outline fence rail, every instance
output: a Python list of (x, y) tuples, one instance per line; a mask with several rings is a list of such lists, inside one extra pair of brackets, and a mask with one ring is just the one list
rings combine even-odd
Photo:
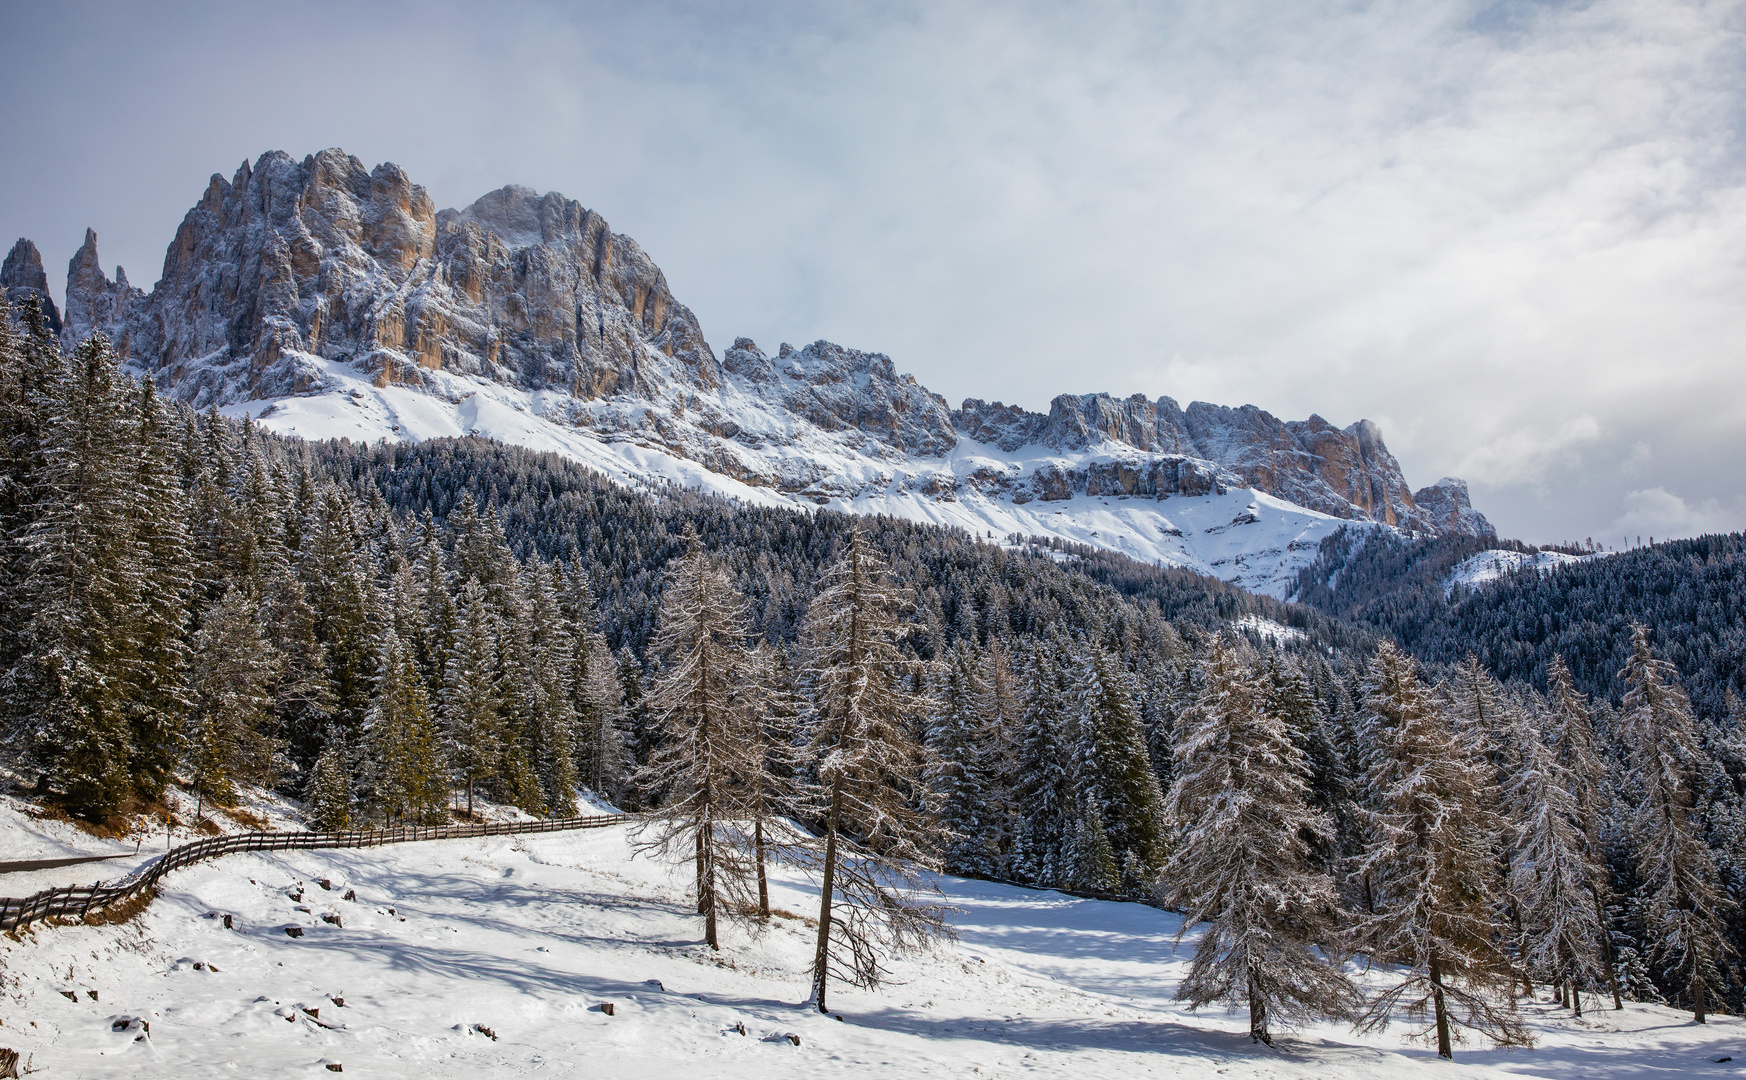
[(320, 832), (252, 832), (216, 836), (176, 847), (160, 858), (111, 885), (71, 886), (47, 889), (24, 898), (0, 898), (0, 931), (13, 931), (55, 915), (81, 917), (132, 898), (155, 885), (167, 873), (191, 864), (235, 852), (372, 847), (396, 843), (529, 833), (541, 833), (605, 827), (628, 821), (627, 815), (614, 814), (538, 821)]

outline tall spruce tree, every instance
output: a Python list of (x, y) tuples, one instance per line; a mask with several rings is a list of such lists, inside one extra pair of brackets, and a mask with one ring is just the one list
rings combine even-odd
[(375, 689), (362, 726), (361, 737), (368, 764), (365, 775), (370, 802), (388, 823), (410, 824), (432, 819), (441, 812), (448, 794), (440, 731), (411, 649), (390, 628), (383, 634)]
[(840, 557), (825, 571), (802, 626), (812, 711), (809, 753), (817, 776), (816, 813), (823, 830), (820, 846), (811, 853), (821, 879), (821, 902), (812, 972), (812, 1004), (825, 1013), (828, 987), (833, 976), (859, 986), (875, 986), (885, 974), (885, 953), (918, 947), (948, 931), (943, 905), (924, 897), (933, 889), (923, 874), (936, 867), (936, 827), (922, 804), (926, 755), (912, 733), (925, 703), (907, 689), (917, 662), (903, 651), (903, 640), (917, 628), (903, 617), (908, 600), (856, 523)]
[(750, 909), (757, 876), (756, 859), (741, 841), (739, 797), (752, 783), (749, 773), (760, 768), (759, 740), (742, 686), (749, 673), (745, 601), (693, 532), (688, 538), (688, 550), (672, 569), (662, 600), (660, 623), (651, 648), (662, 663), (647, 699), (663, 741), (639, 779), (639, 786), (658, 802), (643, 818), (637, 846), (669, 857), (680, 853), (695, 858), (699, 913), (704, 916), (706, 944), (719, 950), (719, 919)]
[(1521, 764), (1503, 793), (1515, 828), (1511, 891), (1521, 909), (1524, 963), (1556, 986), (1562, 999), (1580, 1017), (1583, 992), (1603, 983), (1600, 949), (1603, 932), (1592, 888), (1601, 869), (1594, 864), (1580, 821), (1580, 805), (1571, 790), (1569, 774), (1523, 718), (1511, 735)]
[(993, 800), (995, 784), (984, 736), (981, 711), (987, 691), (981, 680), (974, 651), (961, 639), (938, 664), (937, 691), (926, 737), (932, 760), (928, 775), (937, 803), (937, 816), (945, 841), (944, 866), (949, 872), (987, 878), (997, 873), (1000, 865), (998, 803)]
[(1672, 664), (1655, 656), (1645, 626), (1633, 623), (1629, 657), (1621, 676), (1626, 686), (1620, 717), (1620, 737), (1629, 754), (1631, 790), (1635, 799), (1634, 840), (1651, 955), (1661, 975), (1690, 1002), (1695, 1022), (1705, 1023), (1712, 997), (1724, 983), (1720, 967), (1731, 956), (1725, 934), (1726, 901), (1718, 886), (1714, 855), (1704, 841), (1692, 782), (1705, 767), (1689, 705)]
[(1612, 898), (1610, 880), (1601, 828), (1609, 813), (1608, 765), (1602, 756), (1593, 726), (1593, 711), (1586, 697), (1576, 690), (1570, 671), (1562, 657), (1555, 654), (1547, 669), (1550, 747), (1575, 803), (1575, 817), (1582, 831), (1584, 856), (1592, 871), (1589, 887), (1599, 939), (1598, 944), (1604, 979), (1613, 999), (1614, 1010), (1622, 1009), (1622, 998), (1608, 908)]
[(1528, 1045), (1529, 1039), (1509, 997), (1516, 975), (1497, 942), (1497, 864), (1491, 851), (1498, 824), (1490, 767), (1478, 749), (1456, 735), (1416, 673), (1414, 662), (1390, 642), (1381, 644), (1364, 683), (1365, 737), (1372, 745), (1371, 760), (1365, 779), (1368, 846), (1358, 865), (1374, 893), (1374, 909), (1357, 920), (1358, 933), (1376, 958), (1401, 965), (1404, 977), (1372, 1000), (1365, 1017), (1366, 1028), (1385, 1027), (1402, 1007), (1410, 1018), (1431, 1015), (1432, 1024), (1415, 1034), (1434, 1037), (1440, 1057), (1451, 1058), (1462, 1027), (1481, 1031), (1502, 1045)]
[(261, 629), (257, 605), (249, 594), (233, 587), (208, 612), (194, 640), (191, 687), (193, 700), (188, 767), (199, 798), (229, 806), (234, 800), (237, 781), (262, 784), (272, 781), (282, 749), (271, 733), (272, 705), (271, 687), (281, 663)]
[(1189, 971), (1175, 994), (1192, 1009), (1216, 1001), (1249, 1008), (1251, 1040), (1272, 1045), (1271, 1024), (1329, 1017), (1351, 1018), (1362, 1003), (1356, 988), (1326, 959), (1338, 940), (1339, 909), (1333, 882), (1320, 868), (1316, 842), (1332, 843), (1332, 823), (1308, 805), (1310, 768), (1284, 717), (1268, 709), (1268, 691), (1235, 647), (1216, 641), (1201, 662), (1199, 708), (1176, 746), (1176, 779), (1165, 801), (1165, 815), (1181, 836), (1163, 872), (1166, 900), (1186, 913), (1177, 940), (1192, 926), (1206, 925)]
[(1058, 720), (1062, 681), (1054, 650), (1040, 642), (1033, 642), (1024, 659), (1020, 677), (1023, 709), (1015, 742), (1012, 798), (1015, 818), (1011, 871), (1018, 880), (1036, 884), (1059, 884), (1064, 878), (1061, 857), (1076, 821), (1072, 785)]
[(65, 375), (39, 388), (43, 424), (40, 457), (32, 485), (38, 500), (23, 537), (27, 569), (17, 619), (26, 626), (26, 650), (9, 678), (16, 707), (33, 718), (32, 752), (76, 813), (99, 820), (119, 811), (133, 791), (135, 745), (132, 724), (139, 706), (141, 632), (148, 554), (139, 542), (136, 480), (116, 434), (127, 426), (122, 381), (110, 344), (99, 334), (77, 346)]

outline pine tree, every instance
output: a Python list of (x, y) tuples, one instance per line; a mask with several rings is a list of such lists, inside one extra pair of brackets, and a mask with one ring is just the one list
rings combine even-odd
[(576, 750), (577, 719), (574, 706), (574, 692), (570, 681), (574, 673), (574, 642), (566, 626), (550, 571), (544, 564), (536, 563), (529, 567), (529, 652), (535, 697), (532, 730), (535, 769), (548, 815), (567, 818), (576, 814), (576, 791), (579, 781)]
[(1603, 934), (1592, 888), (1601, 870), (1591, 862), (1589, 844), (1579, 824), (1580, 807), (1570, 788), (1569, 775), (1537, 734), (1522, 721), (1512, 736), (1522, 764), (1504, 793), (1516, 826), (1516, 856), (1510, 889), (1520, 904), (1525, 941), (1523, 961), (1559, 988), (1561, 996), (1579, 1017), (1582, 1011), (1581, 993), (1604, 980), (1599, 951)]
[(380, 652), (376, 685), (362, 728), (362, 739), (368, 766), (366, 775), (370, 798), (377, 811), (389, 822), (409, 823), (432, 818), (441, 811), (447, 796), (446, 772), (441, 753), (441, 735), (410, 648), (391, 629), (385, 632)]
[(1268, 709), (1268, 689), (1252, 674), (1235, 647), (1216, 641), (1201, 662), (1201, 693), (1193, 727), (1184, 732), (1175, 750), (1177, 778), (1165, 801), (1165, 814), (1182, 836), (1163, 873), (1168, 902), (1186, 912), (1177, 939), (1193, 925), (1207, 924), (1188, 974), (1175, 995), (1192, 1009), (1216, 1000), (1249, 1007), (1251, 1040), (1272, 1045), (1271, 1022), (1353, 1016), (1361, 1002), (1357, 990), (1316, 949), (1328, 950), (1336, 942), (1338, 910), (1333, 881), (1317, 867), (1316, 842), (1332, 843), (1332, 823), (1307, 805), (1310, 768), (1284, 717)]
[(23, 534), (27, 568), (18, 616), (26, 626), (26, 652), (9, 676), (16, 708), (33, 718), (32, 750), (76, 813), (99, 820), (117, 812), (134, 790), (132, 720), (138, 705), (141, 613), (147, 555), (138, 541), (136, 491), (115, 435), (126, 423), (120, 372), (107, 341), (100, 334), (79, 345), (64, 376), (39, 387), (44, 420), (41, 455), (32, 486), (40, 499)]
[[(160, 797), (183, 748), (181, 718), (190, 708), (188, 629), (192, 580), (183, 495), (173, 464), (174, 428), (149, 378), (141, 382), (134, 412), (133, 481), (135, 542), (142, 561), (136, 645), (139, 655), (135, 692), (131, 694), (130, 728), (135, 749), (130, 765), (135, 789), (150, 799)], [(266, 777), (268, 756), (251, 778)]]
[(938, 805), (937, 817), (945, 839), (944, 867), (948, 872), (981, 877), (993, 876), (999, 868), (998, 827), (991, 798), (995, 786), (983, 740), (981, 709), (987, 690), (979, 678), (976, 656), (962, 639), (940, 663), (940, 692), (935, 701), (926, 739), (933, 759), (928, 778)]
[(469, 580), (460, 590), (456, 608), (457, 628), (444, 665), (438, 711), (444, 734), (444, 750), (448, 765), (465, 790), (467, 817), (473, 817), (475, 786), (495, 774), (501, 739), (501, 693), (497, 658), (498, 624), (477, 583)]
[(706, 943), (719, 950), (718, 920), (724, 909), (729, 916), (749, 908), (757, 867), (735, 836), (740, 807), (735, 797), (750, 784), (750, 773), (761, 765), (754, 753), (760, 743), (741, 691), (747, 674), (745, 603), (726, 574), (703, 549), (694, 531), (688, 538), (688, 551), (671, 571), (652, 650), (664, 662), (647, 700), (664, 740), (639, 779), (639, 786), (659, 802), (645, 816), (637, 847), (668, 857), (681, 852), (695, 854), (699, 911), (705, 918)]
[(314, 761), (304, 792), (304, 798), (310, 808), (310, 824), (321, 831), (340, 831), (351, 824), (352, 783), (343, 733), (336, 727), (329, 727), (323, 746)]
[(752, 759), (740, 777), (736, 801), (740, 813), (751, 828), (751, 853), (756, 877), (758, 917), (766, 922), (771, 916), (767, 871), (769, 861), (787, 847), (778, 840), (789, 832), (784, 819), (796, 809), (796, 723), (800, 713), (800, 703), (786, 653), (762, 643), (748, 654), (747, 678), (741, 688), (752, 734)]
[(1143, 728), (1127, 675), (1109, 650), (1094, 644), (1085, 647), (1078, 669), (1078, 738), (1075, 778), (1081, 789), (1093, 794), (1118, 861), (1129, 866), (1121, 886), (1130, 893), (1144, 892), (1168, 856), (1168, 845), (1162, 829), (1162, 793), (1150, 765)]
[(207, 613), (200, 631), (195, 635), (191, 685), (193, 703), (189, 764), (196, 793), (203, 799), (228, 806), (235, 800), (235, 782), (267, 783), (272, 779), (281, 750), (269, 733), (273, 703), (270, 689), (281, 663), (261, 631), (257, 608), (247, 593), (232, 587)]
[(1550, 747), (1575, 803), (1575, 815), (1583, 834), (1583, 852), (1592, 872), (1589, 886), (1599, 939), (1598, 943), (1605, 982), (1613, 998), (1615, 1011), (1623, 1008), (1608, 910), (1611, 899), (1611, 889), (1600, 829), (1609, 809), (1606, 786), (1609, 770), (1598, 749), (1593, 724), (1593, 713), (1586, 698), (1576, 690), (1569, 670), (1562, 657), (1555, 654), (1547, 670)]
[(1450, 1058), (1461, 1027), (1482, 1031), (1501, 1045), (1527, 1045), (1529, 1038), (1508, 995), (1516, 976), (1496, 943), (1498, 881), (1491, 843), (1498, 828), (1489, 767), (1468, 742), (1456, 737), (1417, 676), (1413, 662), (1390, 642), (1383, 642), (1370, 666), (1365, 686), (1365, 732), (1373, 747), (1366, 778), (1368, 847), (1358, 866), (1374, 893), (1375, 910), (1359, 919), (1358, 930), (1376, 958), (1402, 965), (1406, 977), (1374, 999), (1366, 1013), (1365, 1027), (1385, 1027), (1403, 1004), (1409, 1017), (1433, 1016), (1432, 1026), (1416, 1034), (1435, 1036), (1440, 1057)]
[(1042, 884), (1057, 884), (1065, 879), (1061, 858), (1079, 818), (1073, 803), (1067, 760), (1058, 722), (1058, 705), (1062, 691), (1059, 666), (1055, 663), (1054, 650), (1036, 641), (1026, 655), (1021, 677), (1023, 709), (1015, 749), (1013, 796), (1016, 820), (1011, 862), (1013, 875), (1020, 881)]
[(334, 488), (321, 496), (303, 539), (297, 567), (317, 616), (316, 635), (325, 647), (328, 681), (334, 698), (332, 718), (349, 732), (357, 732), (371, 703), (372, 681), (377, 669), (376, 612), (380, 602), (372, 575), (364, 559), (351, 502)]
[(875, 986), (884, 974), (884, 953), (921, 946), (935, 936), (949, 933), (940, 904), (919, 898), (929, 887), (922, 875), (937, 865), (932, 851), (935, 827), (919, 804), (926, 760), (912, 733), (923, 703), (906, 689), (915, 665), (900, 644), (916, 627), (902, 618), (907, 597), (891, 582), (888, 568), (869, 546), (858, 523), (851, 525), (846, 550), (825, 572), (801, 628), (809, 651), (807, 672), (813, 713), (808, 750), (817, 774), (817, 813), (823, 829), (822, 846), (812, 852), (821, 876), (821, 906), (812, 975), (812, 1004), (825, 1013), (829, 981), (834, 975), (858, 986)]
[(1724, 936), (1725, 899), (1718, 888), (1714, 855), (1703, 841), (1692, 784), (1705, 765), (1695, 734), (1692, 714), (1673, 665), (1654, 656), (1645, 626), (1633, 624), (1629, 658), (1621, 676), (1627, 688), (1622, 704), (1620, 737), (1630, 757), (1630, 781), (1636, 801), (1634, 821), (1637, 867), (1647, 905), (1651, 955), (1660, 972), (1689, 998), (1696, 1023), (1706, 1022), (1710, 995), (1724, 985), (1720, 967), (1731, 953)]

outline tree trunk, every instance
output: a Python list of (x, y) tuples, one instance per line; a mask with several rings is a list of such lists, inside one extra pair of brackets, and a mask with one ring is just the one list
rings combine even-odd
[(1590, 890), (1596, 906), (1598, 922), (1601, 928), (1603, 971), (1612, 993), (1615, 1011), (1622, 1011), (1622, 998), (1617, 979), (1615, 964), (1614, 944), (1611, 937), (1610, 922), (1599, 888)]
[(762, 818), (754, 822), (754, 838), (760, 919), (767, 921), (771, 917), (766, 872), (766, 857)]
[(703, 832), (700, 826), (695, 836), (695, 884), (697, 895), (697, 914), (706, 914), (706, 904), (704, 886), (704, 843)]
[(706, 942), (712, 950), (719, 950), (717, 915), (717, 899), (715, 891), (715, 867), (713, 845), (713, 823), (705, 821), (700, 830), (700, 837), (704, 854), (704, 879), (701, 893), (706, 921)]
[(827, 1013), (826, 996), (829, 968), (829, 952), (834, 884), (841, 796), (839, 782), (833, 780), (830, 805), (826, 821), (826, 840), (821, 889), (821, 902), (813, 974), (813, 999), (820, 1013)]
[(469, 774), (466, 787), (467, 807), (467, 817), (469, 821), (473, 821), (474, 803), (474, 778)]
[(1697, 1024), (1707, 1024), (1706, 999), (1706, 988), (1704, 980), (1700, 977), (1693, 980), (1692, 986), (1693, 998), (1693, 1018)]
[(1267, 1005), (1265, 997), (1260, 992), (1255, 975), (1251, 972), (1248, 976), (1248, 994), (1250, 1017), (1250, 1032), (1252, 1041), (1272, 1046), (1272, 1042), (1267, 1023)]
[(1429, 975), (1432, 986), (1432, 994), (1434, 1006), (1439, 1056), (1449, 1060), (1453, 1060), (1451, 1033), (1443, 986), (1441, 968), (1436, 956), (1433, 952), (1429, 962)]

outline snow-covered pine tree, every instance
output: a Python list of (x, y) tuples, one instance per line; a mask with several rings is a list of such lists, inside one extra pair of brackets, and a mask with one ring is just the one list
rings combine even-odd
[[(982, 690), (978, 706), (978, 720), (989, 780), (990, 849), (997, 854), (996, 874), (1003, 876), (1010, 875), (1009, 857), (1013, 846), (1016, 817), (1014, 794), (1016, 787), (1017, 741), (1024, 711), (1021, 691), (1006, 644), (996, 637), (981, 654), (978, 669)], [(1008, 618), (1001, 598), (1000, 626)], [(991, 596), (1005, 597), (1006, 589), (991, 590)]]
[[(175, 428), (157, 395), (151, 378), (140, 383), (133, 415), (133, 479), (135, 536), (142, 562), (142, 585), (135, 638), (139, 656), (136, 692), (132, 694), (130, 724), (135, 750), (130, 765), (135, 789), (148, 798), (161, 797), (183, 746), (181, 720), (190, 705), (188, 631), (192, 577), (188, 557), (190, 540), (185, 521), (185, 505), (174, 462)], [(273, 755), (266, 755), (250, 779), (257, 781), (270, 774)]]
[(494, 558), (489, 568), (494, 580), (485, 586), (487, 598), (498, 621), (497, 647), (500, 699), (499, 750), (491, 785), (498, 798), (536, 816), (548, 812), (537, 774), (537, 746), (541, 709), (541, 694), (535, 673), (531, 608), (524, 586), (525, 576), (505, 547), (498, 551), (495, 538), (502, 534), (494, 530), (489, 532)]
[(1550, 748), (1575, 801), (1575, 818), (1583, 834), (1585, 858), (1592, 870), (1590, 889), (1599, 937), (1598, 945), (1604, 977), (1617, 1011), (1623, 1007), (1608, 909), (1612, 896), (1600, 825), (1609, 813), (1608, 767), (1598, 748), (1591, 707), (1586, 697), (1576, 689), (1570, 672), (1562, 657), (1555, 653), (1547, 671)]
[(735, 835), (741, 818), (737, 797), (751, 785), (749, 773), (761, 766), (758, 737), (742, 685), (748, 673), (745, 604), (727, 574), (704, 549), (694, 530), (687, 538), (688, 550), (672, 568), (662, 597), (660, 623), (650, 648), (663, 663), (648, 693), (648, 705), (664, 739), (639, 778), (639, 787), (657, 801), (639, 824), (638, 850), (696, 859), (699, 913), (705, 917), (705, 939), (711, 949), (719, 949), (718, 921), (722, 915), (735, 916), (751, 908), (758, 867)]
[(1200, 696), (1193, 723), (1176, 742), (1176, 779), (1165, 800), (1165, 815), (1180, 836), (1161, 877), (1167, 902), (1185, 913), (1178, 939), (1191, 927), (1206, 924), (1190, 969), (1175, 994), (1192, 1009), (1215, 1001), (1249, 1009), (1251, 1040), (1272, 1045), (1272, 1023), (1354, 1016), (1362, 1002), (1357, 990), (1326, 957), (1337, 942), (1339, 909), (1333, 882), (1318, 865), (1333, 836), (1331, 822), (1307, 804), (1309, 766), (1284, 717), (1268, 709), (1269, 690), (1234, 645), (1215, 641), (1200, 663)]
[(1515, 830), (1511, 890), (1520, 911), (1523, 935), (1522, 959), (1528, 968), (1556, 986), (1562, 999), (1579, 1017), (1582, 1012), (1581, 993), (1605, 982), (1600, 953), (1603, 931), (1592, 888), (1601, 868), (1594, 865), (1581, 824), (1580, 805), (1571, 790), (1570, 775), (1522, 715), (1511, 738), (1521, 765), (1503, 793)]
[(746, 675), (741, 689), (750, 722), (753, 759), (741, 775), (735, 801), (741, 815), (740, 829), (750, 825), (750, 851), (756, 880), (758, 918), (767, 921), (771, 916), (767, 872), (768, 863), (789, 847), (790, 830), (785, 820), (797, 807), (797, 766), (796, 727), (801, 707), (792, 670), (785, 651), (761, 642), (748, 653)]
[(27, 564), (21, 609), (8, 615), (26, 625), (26, 652), (9, 678), (13, 706), (33, 719), (32, 753), (77, 813), (98, 820), (116, 812), (133, 792), (134, 718), (146, 560), (136, 525), (139, 514), (133, 472), (114, 433), (125, 429), (126, 409), (116, 357), (100, 333), (78, 346), (64, 375), (42, 383), (37, 406), (43, 413), (40, 457), (32, 485), (39, 499), (22, 538)]
[(325, 831), (340, 831), (350, 826), (353, 800), (353, 784), (343, 732), (336, 726), (330, 726), (325, 733), (324, 744), (313, 762), (304, 790), (304, 798), (309, 810), (309, 822), (315, 829)]
[(1058, 884), (1064, 879), (1062, 857), (1079, 816), (1073, 802), (1066, 750), (1058, 719), (1065, 690), (1055, 649), (1037, 640), (1026, 653), (1020, 676), (1023, 709), (1016, 738), (1012, 797), (1015, 819), (1011, 872), (1018, 880), (1036, 884)]
[(1122, 870), (1122, 888), (1134, 894), (1145, 892), (1168, 855), (1168, 843), (1163, 831), (1162, 794), (1150, 764), (1142, 725), (1127, 673), (1109, 650), (1093, 642), (1083, 645), (1077, 676), (1078, 741), (1075, 778), (1080, 789), (1095, 795), (1099, 813)]
[(909, 601), (855, 522), (841, 556), (824, 573), (802, 625), (812, 712), (808, 749), (817, 774), (817, 816), (823, 828), (822, 847), (812, 853), (821, 876), (821, 906), (812, 975), (812, 1003), (823, 1013), (832, 976), (859, 986), (875, 986), (885, 973), (885, 953), (920, 947), (948, 930), (941, 904), (921, 897), (931, 889), (924, 875), (935, 866), (935, 826), (920, 804), (927, 756), (912, 734), (923, 703), (905, 689), (915, 664), (901, 644), (916, 628), (902, 616)]
[(498, 622), (477, 582), (468, 581), (459, 589), (453, 642), (443, 665), (438, 710), (443, 732), (445, 759), (465, 792), (467, 816), (473, 816), (475, 787), (496, 773), (501, 737), (501, 694), (497, 656)]
[(387, 822), (407, 824), (434, 818), (441, 812), (448, 795), (447, 772), (442, 757), (441, 734), (410, 648), (389, 628), (384, 631), (375, 689), (361, 729), (370, 801)]
[(572, 686), (574, 642), (565, 624), (550, 568), (536, 561), (528, 570), (528, 588), (531, 668), (536, 695), (532, 728), (534, 765), (548, 815), (568, 818), (576, 813), (577, 764), (576, 759), (576, 718)]
[[(1332, 823), (1350, 812), (1351, 780), (1330, 728), (1323, 701), (1298, 662), (1276, 656), (1270, 657), (1266, 669), (1266, 712), (1283, 723), (1294, 746), (1301, 752), (1309, 769), (1307, 800), (1311, 809)], [(1340, 857), (1337, 831), (1324, 834), (1306, 834), (1305, 839), (1315, 854), (1317, 864), (1331, 875)]]
[(235, 782), (270, 783), (283, 750), (270, 733), (273, 700), (270, 691), (281, 662), (262, 633), (257, 606), (247, 593), (232, 586), (207, 612), (201, 629), (194, 637), (190, 685), (193, 700), (188, 765), (199, 798), (228, 806), (235, 800)]
[(1514, 970), (1498, 946), (1497, 865), (1491, 850), (1498, 824), (1489, 762), (1467, 740), (1457, 737), (1418, 677), (1412, 660), (1386, 640), (1370, 664), (1364, 689), (1364, 732), (1373, 745), (1365, 781), (1368, 846), (1357, 867), (1373, 892), (1374, 910), (1358, 919), (1357, 931), (1376, 959), (1401, 965), (1405, 977), (1373, 999), (1364, 1017), (1365, 1028), (1384, 1028), (1403, 1006), (1408, 1017), (1433, 1016), (1431, 1025), (1415, 1034), (1435, 1037), (1440, 1057), (1451, 1058), (1462, 1027), (1481, 1031), (1502, 1045), (1526, 1045), (1530, 1040), (1513, 1007)]
[(986, 692), (979, 675), (977, 656), (963, 638), (936, 665), (936, 691), (926, 739), (932, 758), (927, 776), (936, 802), (937, 819), (944, 838), (944, 867), (948, 872), (979, 877), (992, 877), (999, 869), (997, 805), (990, 800), (995, 788), (984, 744), (981, 710)]
[(325, 648), (328, 681), (334, 697), (332, 718), (346, 729), (350, 742), (371, 705), (372, 687), (381, 657), (376, 638), (375, 616), (380, 600), (371, 571), (364, 560), (351, 500), (335, 487), (320, 494), (311, 522), (306, 526), (296, 567), (317, 616), (316, 633)]
[(578, 651), (587, 661), (580, 668), (574, 691), (576, 700), (578, 769), (581, 781), (599, 798), (621, 806), (632, 793), (631, 779), (635, 766), (625, 736), (625, 668), (620, 660), (635, 664), (634, 657), (627, 649), (622, 658), (614, 656), (600, 632), (588, 632)]
[(1631, 793), (1636, 802), (1634, 823), (1637, 869), (1642, 885), (1651, 956), (1659, 972), (1689, 1000), (1695, 1022), (1705, 1023), (1712, 997), (1724, 983), (1720, 967), (1731, 955), (1725, 936), (1726, 900), (1718, 886), (1714, 856), (1703, 839), (1691, 781), (1706, 768), (1689, 705), (1673, 664), (1655, 657), (1645, 626), (1633, 623), (1629, 659), (1620, 675), (1626, 686), (1620, 717), (1620, 739), (1629, 753)]

